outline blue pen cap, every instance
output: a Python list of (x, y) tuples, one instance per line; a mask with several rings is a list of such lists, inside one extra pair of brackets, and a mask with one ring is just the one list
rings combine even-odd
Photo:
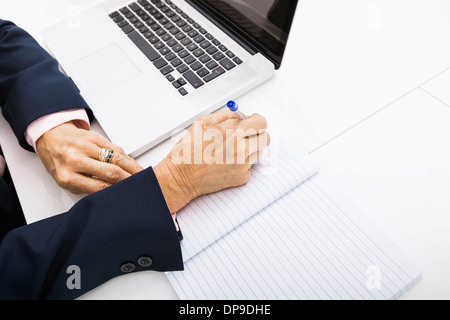
[(234, 102), (234, 101), (230, 101), (227, 103), (227, 107), (231, 110), (230, 111), (234, 112), (238, 110), (238, 106), (237, 103)]

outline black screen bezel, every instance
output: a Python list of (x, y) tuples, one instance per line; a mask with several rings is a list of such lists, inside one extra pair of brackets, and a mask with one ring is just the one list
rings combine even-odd
[(243, 32), (239, 25), (235, 24), (232, 20), (225, 20), (224, 16), (217, 12), (216, 8), (210, 5), (209, 1), (214, 3), (214, 0), (208, 0), (208, 2), (204, 0), (185, 0), (200, 8), (208, 14), (214, 17), (216, 21), (220, 23), (221, 26), (240, 38), (240, 39), (245, 41), (258, 51), (268, 58), (274, 64), (276, 69), (280, 68), (291, 28), (298, 2), (298, 0), (285, 0), (289, 1), (288, 10), (288, 14), (285, 20), (282, 37), (277, 43), (276, 50), (270, 48), (262, 43), (257, 41), (244, 32)]

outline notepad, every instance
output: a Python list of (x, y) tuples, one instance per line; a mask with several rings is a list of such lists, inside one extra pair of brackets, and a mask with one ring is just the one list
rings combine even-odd
[(178, 213), (178, 220), (184, 236), (181, 244), (185, 267), (184, 271), (167, 273), (168, 278), (181, 300), (261, 300), (265, 299), (304, 300), (396, 299), (421, 279), (421, 272), (417, 265), (320, 173), (317, 164), (308, 156), (282, 142), (275, 146), (271, 146), (258, 164), (254, 166), (250, 180), (245, 186), (230, 189), (198, 198)]

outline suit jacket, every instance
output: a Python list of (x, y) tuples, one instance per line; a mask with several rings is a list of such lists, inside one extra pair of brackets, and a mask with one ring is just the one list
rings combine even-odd
[[(5, 181), (0, 178), (0, 230), (7, 235), (0, 234), (0, 299), (73, 299), (117, 276), (127, 273), (147, 270), (166, 271), (183, 270), (180, 242), (181, 234), (177, 232), (153, 170), (150, 168), (103, 191), (85, 198), (79, 202), (68, 212), (39, 222), (24, 226), (19, 213), (20, 207), (14, 193)], [(92, 113), (69, 79), (59, 72), (57, 62), (27, 33), (10, 22), (0, 20), (0, 104), (5, 116), (22, 146), (30, 150), (24, 139), (24, 133), (28, 125), (41, 117), (55, 112), (76, 108), (85, 108), (92, 119)]]

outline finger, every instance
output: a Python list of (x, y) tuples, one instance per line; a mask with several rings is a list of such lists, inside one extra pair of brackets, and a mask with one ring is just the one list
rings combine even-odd
[(205, 127), (210, 127), (229, 120), (235, 120), (235, 121), (239, 120), (235, 113), (230, 111), (231, 110), (226, 110), (215, 113), (200, 118), (197, 120), (202, 121), (202, 122)]
[(252, 165), (256, 164), (261, 157), (262, 155), (262, 151), (258, 151), (260, 152), (256, 152), (250, 155), (248, 159), (248, 164)]
[(86, 157), (81, 159), (78, 163), (77, 172), (81, 174), (89, 176), (96, 177), (100, 180), (105, 182), (109, 184), (115, 184), (131, 176), (131, 174), (120, 167), (113, 164), (99, 161)]
[(73, 174), (68, 174), (63, 178), (56, 179), (59, 186), (75, 194), (92, 194), (107, 188), (112, 185), (100, 180), (77, 173), (71, 173)]
[(248, 137), (245, 139), (246, 145), (246, 156), (248, 157), (253, 154), (261, 151), (268, 147), (270, 144), (270, 135), (267, 133), (269, 132), (265, 132), (261, 134)]
[(128, 156), (122, 148), (118, 147), (115, 148), (117, 149), (111, 149), (115, 151), (114, 152), (110, 163), (117, 166), (121, 168), (130, 174), (133, 175), (142, 171), (143, 167), (138, 164), (135, 160)]
[(86, 145), (86, 154), (91, 158), (96, 160), (100, 160), (99, 155), (101, 148), (109, 149), (114, 151), (110, 163), (118, 166), (127, 172), (133, 175), (143, 170), (143, 167), (139, 165), (136, 161), (127, 155), (123, 149), (115, 145), (104, 137), (95, 135), (94, 137), (93, 144)]
[(260, 134), (267, 131), (267, 119), (259, 114), (255, 114), (245, 120), (240, 121), (238, 125), (240, 129), (244, 130), (246, 136), (250, 136), (258, 134)]

